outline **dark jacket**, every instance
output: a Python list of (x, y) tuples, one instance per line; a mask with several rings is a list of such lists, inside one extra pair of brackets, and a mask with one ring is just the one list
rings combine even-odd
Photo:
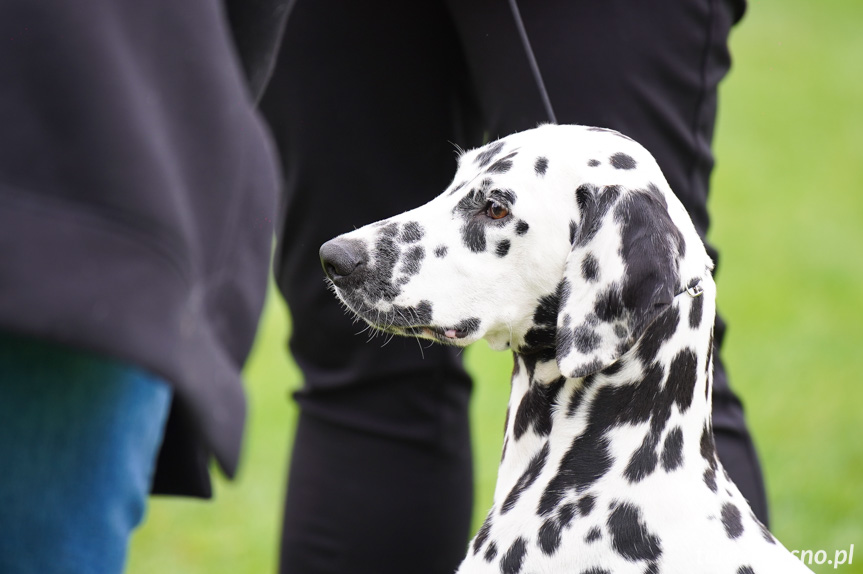
[(159, 491), (207, 496), (210, 492), (208, 465), (211, 453), (229, 476), (236, 470), (246, 412), (239, 372), (250, 349), (266, 289), (277, 173), (270, 142), (254, 104), (266, 80), (291, 0), (233, 0), (222, 6), (208, 0), (85, 0), (81, 2), (6, 0), (0, 7), (0, 331), (57, 343), (137, 364), (168, 380), (176, 391), (154, 487)]

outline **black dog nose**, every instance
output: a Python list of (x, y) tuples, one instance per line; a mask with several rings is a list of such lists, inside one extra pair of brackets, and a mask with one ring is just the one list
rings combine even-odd
[(367, 261), (366, 249), (363, 243), (357, 240), (341, 239), (337, 238), (329, 241), (321, 246), (319, 254), (324, 271), (328, 278), (338, 285), (345, 283), (349, 279), (358, 279), (358, 269), (364, 268)]

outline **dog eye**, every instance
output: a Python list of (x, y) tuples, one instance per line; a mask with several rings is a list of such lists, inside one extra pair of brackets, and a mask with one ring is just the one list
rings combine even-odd
[(492, 219), (497, 220), (501, 219), (509, 215), (509, 210), (503, 205), (493, 200), (489, 200), (486, 206), (485, 213), (488, 217)]

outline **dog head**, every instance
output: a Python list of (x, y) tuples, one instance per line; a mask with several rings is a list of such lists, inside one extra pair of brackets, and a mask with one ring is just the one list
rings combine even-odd
[(332, 239), (321, 247), (322, 266), (337, 295), (349, 309), (378, 330), (463, 346), (485, 337), (493, 348), (542, 353), (556, 360), (563, 375), (580, 378), (614, 363), (694, 279), (709, 280), (712, 264), (684, 208), (670, 190), (655, 161), (642, 146), (614, 131), (578, 126), (545, 125), (497, 141), (462, 155), (452, 186), (424, 206)]

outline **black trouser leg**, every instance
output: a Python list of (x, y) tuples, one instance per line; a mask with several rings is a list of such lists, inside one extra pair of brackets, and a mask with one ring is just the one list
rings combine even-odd
[(465, 134), (469, 98), (458, 86), (464, 85), (462, 58), (446, 12), (439, 2), (299, 1), (289, 19), (281, 59), (263, 104), (283, 156), (286, 178), (276, 264), (277, 283), (293, 315), (292, 353), (305, 375), (304, 387), (297, 395), (301, 410), (290, 470), (280, 571), (303, 573), (441, 573), (454, 571), (464, 554), (469, 535), (473, 486), (468, 414), (470, 382), (454, 349), (436, 345), (421, 351), (415, 340), (396, 338), (383, 347), (384, 338), (369, 341), (325, 287), (317, 248), (333, 236), (419, 205), (443, 191), (456, 170), (454, 144), (478, 146), (481, 133)]

